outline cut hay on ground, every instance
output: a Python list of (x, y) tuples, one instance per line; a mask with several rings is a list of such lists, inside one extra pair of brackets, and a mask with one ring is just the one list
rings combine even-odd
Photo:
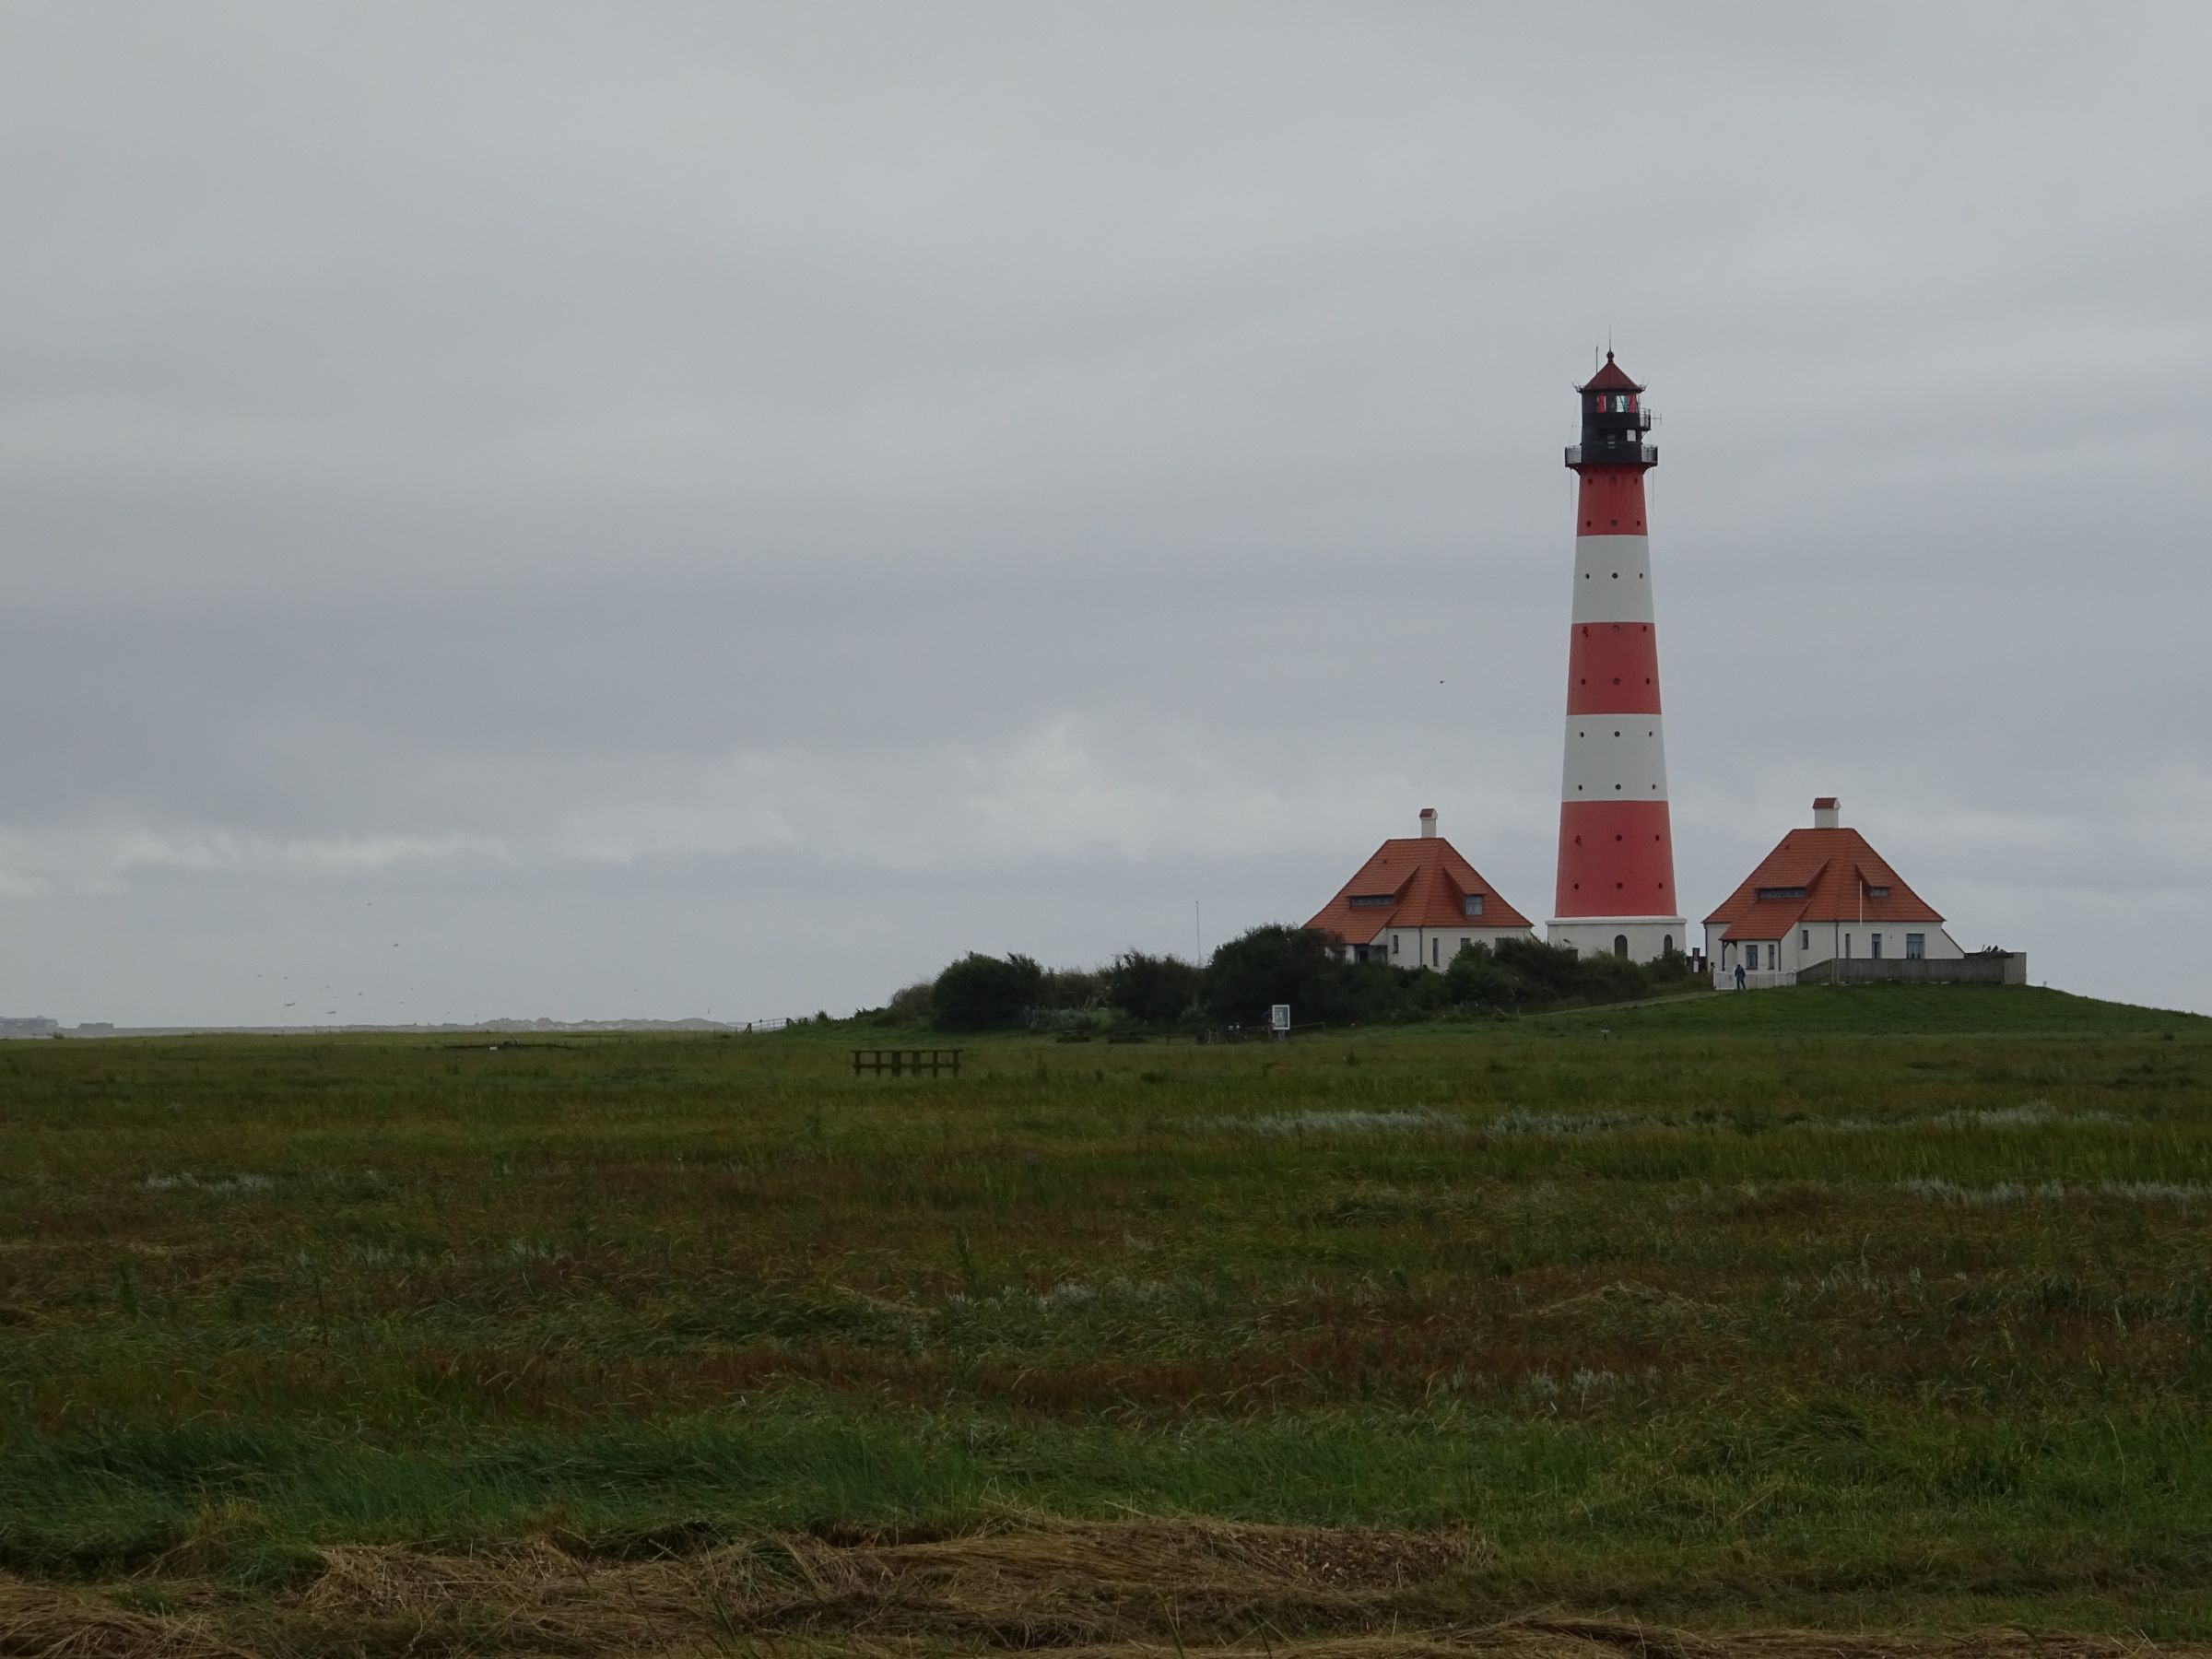
[(253, 1659), (246, 1651), (216, 1638), (193, 1619), (162, 1617), (124, 1609), (85, 1593), (0, 1576), (0, 1655), (51, 1655), (57, 1659)]
[(316, 1614), (432, 1619), (468, 1605), (518, 1641), (568, 1651), (603, 1650), (673, 1630), (825, 1630), (888, 1636), (931, 1635), (1018, 1648), (1121, 1641), (1184, 1629), (1250, 1628), (1256, 1620), (1357, 1627), (1393, 1593), (1480, 1559), (1482, 1542), (1467, 1535), (1162, 1521), (1105, 1524), (1057, 1524), (943, 1541), (843, 1546), (800, 1535), (644, 1561), (601, 1561), (543, 1540), (497, 1554), (454, 1556), (351, 1547), (326, 1551), (327, 1570), (301, 1599)]
[(117, 1606), (93, 1593), (0, 1578), (0, 1655), (110, 1659), (284, 1659), (304, 1653), (641, 1655), (860, 1653), (888, 1659), (1051, 1649), (1072, 1659), (2116, 1659), (2150, 1651), (2212, 1659), (2212, 1651), (1998, 1632), (1952, 1638), (1775, 1632), (1713, 1636), (1592, 1619), (1534, 1616), (1497, 1622), (1453, 1622), (1452, 1576), (1484, 1561), (1488, 1547), (1472, 1535), (1249, 1525), (1207, 1522), (1047, 1523), (1026, 1518), (1020, 1528), (939, 1541), (841, 1545), (801, 1534), (627, 1560), (547, 1538), (473, 1555), (371, 1546), (330, 1548), (313, 1582), (272, 1598), (207, 1597), (195, 1617), (163, 1617)]

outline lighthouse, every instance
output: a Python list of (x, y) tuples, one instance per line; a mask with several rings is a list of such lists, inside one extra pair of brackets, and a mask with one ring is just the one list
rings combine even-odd
[(1577, 475), (1574, 567), (1556, 897), (1547, 937), (1584, 956), (1611, 954), (1643, 962), (1686, 947), (1687, 927), (1675, 888), (1644, 476), (1658, 461), (1640, 386), (1607, 354), (1604, 367), (1578, 391), (1582, 441), (1565, 451), (1565, 465)]

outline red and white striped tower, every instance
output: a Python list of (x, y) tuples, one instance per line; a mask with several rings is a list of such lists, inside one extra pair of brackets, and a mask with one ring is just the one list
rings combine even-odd
[(1641, 962), (1687, 947), (1687, 929), (1675, 888), (1643, 475), (1658, 462), (1656, 447), (1643, 441), (1652, 422), (1638, 384), (1616, 365), (1609, 351), (1604, 368), (1579, 390), (1583, 441), (1566, 450), (1565, 465), (1578, 475), (1575, 567), (1556, 902), (1547, 937), (1587, 956), (1616, 953)]

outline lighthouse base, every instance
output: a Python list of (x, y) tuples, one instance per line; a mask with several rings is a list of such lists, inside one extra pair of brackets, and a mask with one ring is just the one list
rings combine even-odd
[(1655, 961), (1670, 951), (1687, 953), (1688, 946), (1686, 920), (1682, 917), (1555, 917), (1546, 923), (1547, 943), (1570, 947), (1584, 958), (1618, 955), (1639, 963)]

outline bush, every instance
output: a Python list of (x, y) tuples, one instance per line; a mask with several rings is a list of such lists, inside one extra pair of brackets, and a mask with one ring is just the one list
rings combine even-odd
[(1605, 952), (1578, 959), (1578, 976), (1573, 995), (1591, 1002), (1618, 1002), (1637, 999), (1647, 994), (1643, 970), (1635, 962)]
[(1098, 970), (1056, 969), (1044, 971), (1038, 1005), (1047, 1010), (1093, 1010), (1106, 1006), (1106, 971)]
[(1334, 936), (1282, 924), (1259, 926), (1217, 948), (1204, 976), (1203, 1001), (1212, 1018), (1227, 1023), (1262, 1023), (1273, 1003), (1289, 1003), (1299, 1023), (1346, 1018), (1354, 1000), (1347, 988), (1348, 967), (1333, 954), (1337, 943)]
[(1529, 1002), (1562, 1000), (1583, 994), (1589, 981), (1583, 959), (1573, 950), (1524, 938), (1510, 936), (1498, 941), (1492, 950), (1497, 963), (1523, 987), (1521, 1000)]
[(1104, 974), (1106, 1001), (1132, 1022), (1162, 1027), (1179, 1022), (1200, 997), (1203, 977), (1200, 968), (1178, 959), (1130, 950), (1118, 955)]
[(1021, 1021), (1023, 1028), (1032, 1032), (1064, 1034), (1093, 1031), (1101, 1025), (1101, 1016), (1095, 1010), (1041, 1006), (1025, 1009)]
[(946, 968), (935, 982), (931, 996), (934, 1024), (947, 1030), (973, 1031), (1020, 1027), (1027, 1009), (1041, 1005), (1045, 975), (1035, 959), (1017, 953), (1002, 959), (971, 953)]
[(1417, 968), (1404, 968), (1371, 959), (1367, 963), (1340, 968), (1342, 982), (1341, 999), (1328, 1017), (1358, 1023), (1405, 1023), (1432, 1018), (1445, 1011), (1453, 999), (1444, 975)]
[(891, 999), (888, 1016), (907, 1024), (928, 1020), (947, 1030), (1028, 1030), (1065, 1033), (1112, 1022), (1108, 1011), (1140, 1026), (1165, 1027), (1204, 1019), (1243, 1025), (1263, 1024), (1273, 1003), (1289, 1003), (1297, 1023), (1390, 1023), (1439, 1018), (1456, 1008), (1524, 1008), (1587, 1003), (1626, 1002), (1698, 983), (1679, 952), (1645, 966), (1604, 954), (1583, 959), (1570, 949), (1516, 936), (1462, 949), (1442, 973), (1392, 965), (1386, 959), (1347, 964), (1335, 937), (1283, 924), (1253, 928), (1219, 947), (1204, 969), (1174, 958), (1127, 950), (1102, 971), (1043, 970), (1030, 957), (970, 955), (947, 967), (933, 984), (910, 985)]
[(1441, 976), (1453, 1004), (1494, 1007), (1516, 1007), (1528, 999), (1528, 984), (1499, 961), (1488, 944), (1477, 944), (1461, 950)]
[(883, 1012), (887, 1023), (908, 1025), (923, 1025), (931, 1021), (935, 981), (924, 981), (908, 985), (893, 994)]

